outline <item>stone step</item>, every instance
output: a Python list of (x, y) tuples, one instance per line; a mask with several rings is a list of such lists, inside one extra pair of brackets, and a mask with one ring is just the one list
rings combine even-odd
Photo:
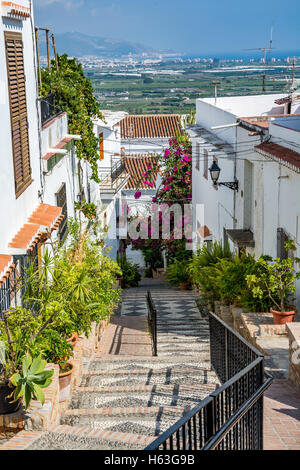
[(196, 350), (194, 351), (190, 349), (185, 351), (178, 347), (171, 348), (170, 346), (167, 350), (166, 348), (163, 350), (158, 347), (158, 355), (160, 358), (173, 357), (179, 358), (180, 357), (188, 357), (194, 354), (194, 356), (201, 360), (205, 360), (209, 361), (210, 359), (210, 355), (208, 351), (200, 351)]
[(159, 333), (158, 337), (158, 341), (161, 343), (170, 341), (179, 342), (179, 343), (184, 342), (191, 344), (192, 343), (204, 343), (209, 344), (209, 337), (207, 334), (199, 336), (200, 335), (190, 335), (184, 334), (184, 335), (173, 333)]
[(196, 406), (199, 402), (213, 391), (217, 387), (213, 384), (200, 384), (196, 386), (175, 385), (147, 385), (99, 387), (78, 387), (72, 398), (70, 408), (100, 408), (107, 407), (111, 408), (126, 407), (137, 407), (141, 406), (145, 407), (156, 406), (187, 406), (191, 407)]
[(173, 358), (163, 357), (140, 357), (138, 358), (134, 356), (115, 356), (108, 359), (104, 355), (102, 361), (95, 360), (91, 362), (89, 369), (97, 371), (101, 370), (120, 369), (128, 370), (133, 369), (141, 369), (145, 368), (160, 369), (168, 367), (193, 368), (202, 368), (206, 369), (210, 368), (210, 358), (200, 358), (193, 356), (185, 356)]
[(152, 436), (158, 436), (174, 424), (189, 411), (189, 407), (160, 407), (155, 406), (151, 407), (139, 407), (117, 408), (81, 409), (68, 410), (62, 417), (62, 423), (73, 426), (87, 426), (93, 429), (130, 433), (130, 432)]
[(192, 385), (205, 384), (210, 383), (217, 384), (218, 382), (217, 378), (214, 372), (208, 369), (174, 368), (170, 367), (157, 370), (149, 368), (128, 370), (124, 370), (90, 371), (82, 378), (82, 386), (90, 387), (91, 386), (116, 385), (133, 385), (137, 384), (152, 385), (164, 385), (182, 383)]
[(154, 437), (135, 433), (126, 433), (95, 429), (85, 426), (78, 426), (58, 425), (50, 432), (45, 432), (41, 438), (36, 441), (29, 447), (25, 450), (142, 450), (154, 441)]
[(186, 350), (190, 349), (192, 351), (209, 351), (209, 341), (202, 340), (200, 341), (189, 341), (167, 340), (163, 340), (162, 342), (161, 338), (159, 338), (158, 345), (161, 350), (168, 349), (169, 347), (174, 348)]

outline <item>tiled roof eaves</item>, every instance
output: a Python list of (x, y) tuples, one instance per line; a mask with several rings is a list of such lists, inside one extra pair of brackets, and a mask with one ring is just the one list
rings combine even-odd
[(271, 143), (263, 143), (255, 147), (255, 151), (260, 154), (264, 156), (272, 159), (282, 165), (296, 172), (296, 173), (300, 173), (300, 154), (292, 150), (282, 146), (269, 142)]
[[(142, 175), (148, 171), (148, 165), (152, 165), (157, 162), (157, 158), (152, 156), (141, 154), (139, 154), (134, 156), (130, 155), (123, 157), (125, 162), (126, 172), (131, 175), (127, 184), (124, 189), (135, 189), (139, 186), (139, 189), (148, 190), (154, 190), (144, 183), (145, 178)], [(151, 182), (156, 183), (156, 177), (152, 176), (150, 179)]]
[(127, 115), (121, 122), (121, 139), (158, 138), (171, 138), (175, 136), (177, 132), (181, 131), (180, 115), (175, 114), (171, 115)]
[[(72, 139), (71, 137), (66, 137), (61, 141), (53, 148), (59, 150), (64, 148)], [(43, 160), (47, 161), (48, 160), (55, 155), (55, 152), (48, 152), (47, 154), (42, 157), (42, 161)]]

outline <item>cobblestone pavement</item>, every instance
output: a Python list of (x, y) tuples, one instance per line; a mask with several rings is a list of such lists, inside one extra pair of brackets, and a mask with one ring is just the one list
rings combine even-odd
[(285, 380), (276, 380), (267, 391), (264, 398), (264, 450), (300, 450), (300, 390), (296, 389), (291, 383)]
[[(124, 290), (121, 306), (104, 335), (98, 351), (83, 378), (82, 382), (73, 395), (69, 408), (63, 416), (60, 425), (34, 442), (28, 449), (143, 449), (159, 435), (173, 424), (218, 386), (217, 378), (210, 368), (209, 345), (209, 333), (207, 320), (202, 318), (196, 305), (192, 292), (172, 289), (161, 281), (145, 280), (139, 288)], [(148, 330), (146, 294), (149, 287), (158, 312), (158, 357), (153, 357), (150, 338)]]

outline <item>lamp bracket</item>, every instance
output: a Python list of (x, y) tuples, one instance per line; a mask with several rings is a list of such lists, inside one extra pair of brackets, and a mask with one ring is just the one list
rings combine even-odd
[(220, 186), (225, 186), (229, 188), (234, 191), (238, 191), (239, 187), (239, 184), (237, 180), (233, 181), (235, 182), (224, 182), (216, 183)]

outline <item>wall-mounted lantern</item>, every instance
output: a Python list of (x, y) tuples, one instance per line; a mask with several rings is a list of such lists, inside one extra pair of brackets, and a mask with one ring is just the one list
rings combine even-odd
[(209, 169), (214, 186), (215, 185), (221, 186), (225, 186), (235, 191), (238, 191), (239, 186), (238, 181), (236, 178), (233, 182), (218, 182), (220, 175), (221, 170), (218, 165), (216, 161), (214, 161)]

